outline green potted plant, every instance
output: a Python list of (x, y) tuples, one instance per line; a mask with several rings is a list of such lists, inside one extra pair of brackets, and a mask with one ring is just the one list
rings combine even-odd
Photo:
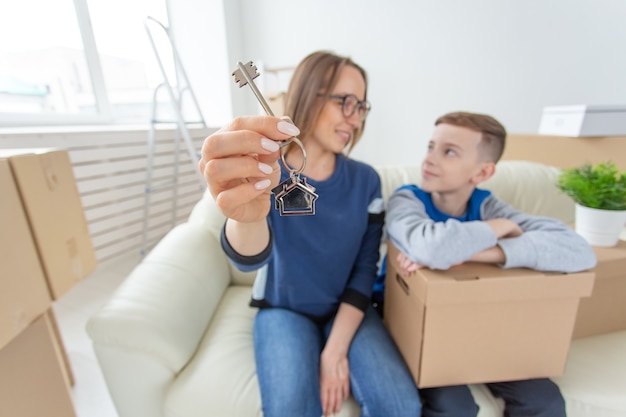
[(594, 165), (587, 163), (577, 168), (564, 169), (558, 178), (558, 186), (562, 191), (573, 199), (576, 204), (576, 231), (586, 239), (593, 246), (615, 246), (619, 240), (619, 236), (626, 222), (626, 171), (621, 173), (612, 161), (606, 161)]

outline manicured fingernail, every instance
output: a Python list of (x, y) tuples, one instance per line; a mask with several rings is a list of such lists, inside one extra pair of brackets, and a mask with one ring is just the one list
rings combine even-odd
[(264, 179), (266, 180), (262, 180), (255, 183), (254, 186), (257, 190), (261, 190), (265, 189), (270, 186), (271, 182), (269, 179)]
[(261, 140), (261, 144), (263, 148), (271, 152), (275, 152), (275, 151), (279, 150), (279, 145), (274, 141), (266, 138), (262, 138)]
[(271, 174), (273, 171), (272, 167), (264, 163), (260, 162), (258, 164), (259, 170), (266, 174)]
[(285, 121), (280, 121), (277, 125), (278, 130), (281, 132), (291, 136), (296, 136), (300, 134), (300, 131), (296, 126), (289, 122)]

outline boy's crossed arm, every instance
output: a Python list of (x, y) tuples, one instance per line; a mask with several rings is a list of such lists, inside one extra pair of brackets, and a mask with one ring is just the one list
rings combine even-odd
[[(488, 258), (495, 263), (502, 255), (491, 249), (498, 244), (498, 240), (506, 236), (520, 235), (523, 231), (515, 222), (502, 218), (492, 219), (487, 222), (478, 220), (464, 222), (452, 219), (445, 221), (434, 221), (427, 213), (424, 204), (409, 192), (403, 190), (392, 195), (389, 201), (387, 215), (388, 234), (391, 240), (398, 249), (405, 254), (407, 259), (402, 261), (408, 266), (410, 261), (417, 265), (410, 266), (412, 270), (422, 267), (437, 269), (447, 269), (454, 265), (471, 260), (472, 256), (479, 256), (484, 251), (491, 250), (483, 254), (481, 259), (486, 262)], [(497, 258), (488, 255), (500, 254)]]
[[(521, 235), (523, 231), (519, 225), (508, 219), (502, 218), (498, 218), (484, 221), (484, 223), (488, 225), (492, 228), (498, 239), (516, 237)], [(498, 264), (502, 264), (506, 262), (506, 256), (503, 250), (496, 244), (496, 245), (478, 252), (473, 255), (467, 261)], [(398, 265), (402, 273), (407, 274), (414, 272), (418, 269), (429, 266), (410, 260), (408, 256), (401, 251), (399, 251), (397, 258)]]

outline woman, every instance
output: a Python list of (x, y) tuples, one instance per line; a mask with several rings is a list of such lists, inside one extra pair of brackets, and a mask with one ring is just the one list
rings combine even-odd
[[(207, 180), (209, 189), (227, 219), (222, 234), (222, 245), (232, 262), (242, 270), (258, 270), (251, 305), (259, 307), (254, 324), (255, 358), (264, 416), (325, 416), (338, 413), (342, 403), (352, 392), (364, 416), (420, 416), (419, 394), (400, 355), (378, 316), (370, 307), (371, 288), (375, 279), (384, 214), (379, 177), (372, 167), (343, 155), (359, 142), (369, 109), (366, 72), (350, 59), (326, 52), (315, 52), (304, 59), (295, 70), (286, 97), (285, 112), (294, 123), (267, 116), (241, 117), (207, 138), (203, 146), (200, 168)], [(303, 176), (318, 196), (314, 215), (280, 216), (270, 191), (302, 166)], [(278, 141), (283, 141), (298, 135), (306, 150), (306, 165), (304, 152), (293, 142), (283, 157), (286, 164), (281, 164)]]

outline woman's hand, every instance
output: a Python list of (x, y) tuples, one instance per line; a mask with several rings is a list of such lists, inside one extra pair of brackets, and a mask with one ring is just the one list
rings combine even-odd
[(256, 222), (265, 219), (270, 209), (270, 190), (278, 184), (280, 177), (278, 162), (280, 156), (278, 142), (299, 134), (299, 130), (293, 124), (275, 117), (264, 116), (237, 117), (229, 124), (205, 139), (199, 164), (199, 168), (207, 182), (209, 191), (214, 198), (219, 208), (226, 217), (243, 223)]
[(328, 416), (339, 413), (343, 402), (350, 395), (349, 365), (347, 356), (330, 354), (328, 351), (324, 351), (321, 356), (320, 361), (320, 390), (323, 415)]
[(364, 312), (347, 303), (341, 303), (336, 316), (329, 335), (320, 357), (320, 393), (323, 412), (325, 416), (339, 413), (343, 402), (350, 394), (350, 377), (349, 362), (347, 357), (350, 345), (355, 334), (364, 317)]

